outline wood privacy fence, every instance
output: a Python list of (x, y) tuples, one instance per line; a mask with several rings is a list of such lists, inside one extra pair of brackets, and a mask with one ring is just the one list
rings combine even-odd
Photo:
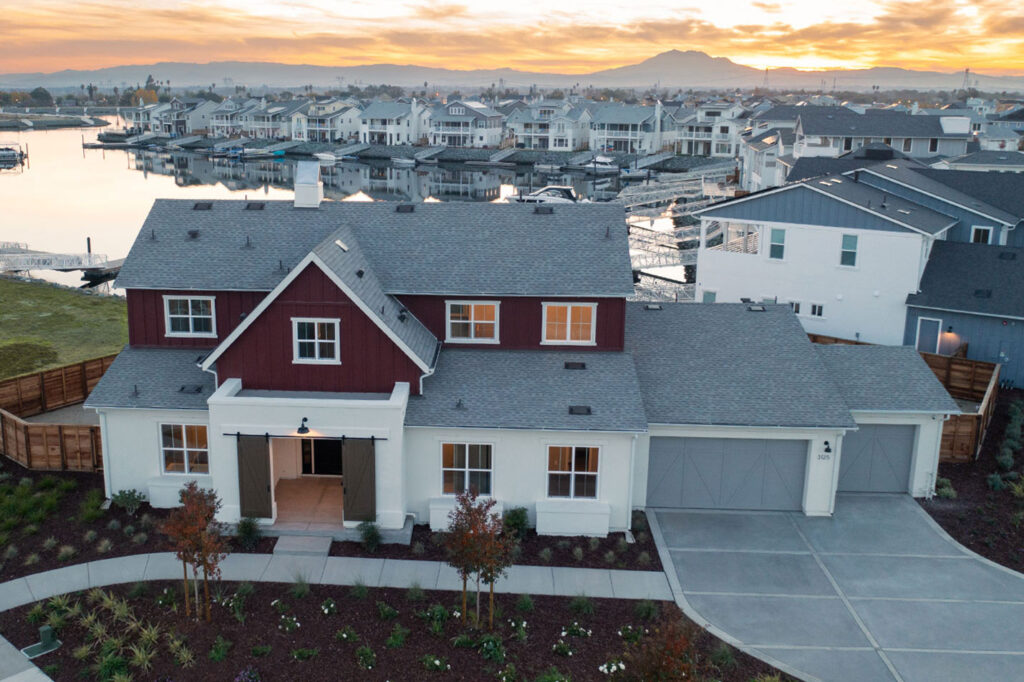
[(35, 423), (26, 422), (24, 418), (83, 402), (112, 363), (116, 355), (110, 355), (54, 369), (0, 381), (0, 453), (26, 467), (35, 470), (51, 470), (94, 471), (102, 469), (102, 447), (99, 427), (94, 425)]

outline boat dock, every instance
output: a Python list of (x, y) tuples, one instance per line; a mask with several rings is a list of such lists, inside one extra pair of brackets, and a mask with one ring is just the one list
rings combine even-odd
[(89, 252), (83, 253), (53, 253), (34, 250), (30, 249), (27, 244), (15, 242), (0, 242), (0, 273), (19, 273), (34, 270), (49, 270), (68, 272), (79, 270), (83, 271), (84, 287), (90, 288), (116, 278), (124, 259), (109, 260), (106, 255)]

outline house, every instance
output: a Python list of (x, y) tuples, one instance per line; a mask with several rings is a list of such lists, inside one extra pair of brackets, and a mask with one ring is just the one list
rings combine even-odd
[(375, 101), (369, 104), (360, 115), (360, 141), (364, 143), (387, 145), (414, 144), (418, 143), (427, 136), (429, 131), (430, 110), (414, 97), (410, 100), (388, 101)]
[(143, 104), (141, 99), (138, 107), (130, 108), (125, 110), (126, 127), (136, 133), (151, 132), (160, 132), (160, 120), (162, 113), (170, 109), (170, 103), (162, 102), (150, 104)]
[(584, 104), (574, 104), (566, 100), (548, 100), (544, 99), (513, 109), (506, 116), (505, 125), (516, 146), (527, 149), (566, 151), (574, 151), (586, 149), (589, 144), (590, 123), (592, 119), (591, 106)]
[(845, 107), (815, 108), (800, 113), (795, 130), (794, 156), (836, 156), (873, 142), (881, 142), (914, 158), (963, 155), (968, 151), (968, 143), (973, 141), (970, 118), (966, 116), (928, 116), (888, 110), (869, 109), (861, 113)]
[(640, 106), (620, 104), (608, 104), (599, 107), (594, 111), (590, 129), (589, 142), (590, 150), (600, 152), (623, 152), (631, 154), (652, 154), (673, 146), (678, 138), (675, 120), (664, 108), (659, 100), (654, 106)]
[[(875, 142), (835, 157), (807, 156), (796, 158), (789, 154), (779, 157), (780, 172), (784, 177), (786, 182), (795, 182), (821, 176), (841, 174), (879, 164), (883, 164), (898, 159), (907, 159), (906, 155), (883, 143)], [(923, 163), (915, 160), (908, 163), (911, 165), (924, 167)]]
[(964, 347), (969, 359), (1001, 364), (1000, 379), (1019, 387), (1024, 385), (1024, 249), (978, 244), (938, 242), (933, 249), (918, 290), (907, 297), (907, 312), (903, 343), (923, 351), (950, 355)]
[(311, 102), (307, 109), (299, 115), (305, 118), (300, 127), (300, 131), (293, 132), (293, 138), (312, 142), (327, 143), (358, 139), (359, 135), (361, 110), (349, 101), (335, 98)]
[(773, 128), (759, 134), (741, 137), (739, 142), (740, 172), (740, 185), (742, 189), (751, 192), (781, 185), (786, 182), (787, 168), (784, 164), (779, 163), (779, 159), (791, 154), (795, 135), (791, 129), (777, 129)]
[(972, 171), (984, 171), (1018, 173), (1024, 172), (1024, 152), (1014, 150), (1008, 151), (1002, 151), (982, 150), (946, 160), (942, 164), (934, 167), (940, 168), (944, 167), (951, 170)]
[(257, 106), (247, 107), (238, 113), (238, 118), (241, 122), (241, 134), (246, 137), (257, 139), (292, 139), (298, 129), (300, 137), (304, 135), (305, 113), (310, 105), (306, 99), (296, 99), (284, 102), (268, 102), (261, 100)]
[(680, 154), (726, 158), (732, 158), (739, 155), (739, 143), (740, 135), (748, 126), (746, 109), (739, 102), (707, 102), (699, 105), (694, 113), (687, 118), (678, 122), (677, 149)]
[(503, 138), (503, 119), (502, 115), (478, 101), (469, 101), (453, 100), (442, 106), (435, 107), (429, 116), (429, 144), (457, 147), (488, 148), (500, 146)]
[[(549, 207), (510, 204), (322, 202), (315, 163), (298, 168), (295, 202), (157, 200), (118, 275), (129, 309), (129, 342), (85, 403), (100, 414), (107, 494), (135, 487), (159, 507), (174, 506), (182, 483), (191, 479), (220, 492), (224, 522), (250, 516), (269, 524), (286, 515), (295, 519), (294, 498), (277, 495), (282, 486), (321, 490), (323, 480), (343, 483), (333, 516), (309, 520), (329, 532), (370, 519), (384, 528), (401, 528), (409, 518), (443, 528), (457, 492), (472, 487), (506, 507), (525, 506), (539, 533), (598, 535), (629, 528), (632, 509), (650, 505), (685, 508), (794, 509), (812, 515), (830, 515), (842, 473), (843, 441), (862, 428), (861, 409), (879, 412), (914, 435), (889, 448), (885, 439), (869, 439), (864, 457), (890, 457), (906, 463), (905, 475), (852, 480), (850, 488), (930, 494), (943, 416), (957, 410), (920, 357), (882, 363), (860, 350), (836, 369), (825, 362), (787, 306), (626, 303), (633, 290), (627, 232), (620, 207), (596, 204)], [(848, 400), (835, 377), (847, 366), (879, 381), (879, 395)]]

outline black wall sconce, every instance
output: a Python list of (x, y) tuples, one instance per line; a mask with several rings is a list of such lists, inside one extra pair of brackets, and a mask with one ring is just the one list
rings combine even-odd
[(824, 444), (825, 447), (824, 450), (825, 453), (831, 453), (832, 451), (829, 441), (825, 441)]
[(298, 435), (305, 435), (309, 433), (309, 429), (306, 424), (309, 418), (303, 417), (299, 428), (297, 430)]

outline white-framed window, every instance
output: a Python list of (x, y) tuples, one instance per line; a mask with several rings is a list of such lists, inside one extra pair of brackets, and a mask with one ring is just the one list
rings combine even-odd
[(599, 447), (586, 446), (563, 446), (553, 445), (548, 447), (548, 498), (597, 499), (598, 486)]
[(474, 443), (447, 443), (442, 443), (442, 459), (441, 463), (442, 477), (442, 494), (453, 495), (472, 489), (479, 494), (488, 496), (492, 494), (493, 448), (492, 444)]
[(596, 345), (596, 311), (597, 303), (567, 303), (545, 302), (543, 306), (543, 316), (542, 325), (543, 329), (542, 344), (575, 345)]
[(973, 243), (990, 244), (991, 242), (992, 228), (984, 226), (972, 226), (971, 241)]
[(810, 309), (810, 315), (814, 317), (823, 317), (823, 304), (811, 304)]
[(769, 255), (769, 259), (781, 260), (784, 258), (785, 248), (785, 237), (786, 233), (785, 229), (779, 228), (771, 228), (770, 232)]
[(796, 315), (801, 315), (801, 303), (798, 301), (788, 301), (791, 308)]
[(339, 319), (323, 318), (292, 318), (293, 334), (293, 364), (341, 364), (340, 356)]
[(454, 106), (450, 108), (450, 115), (465, 115), (465, 107), (459, 106)]
[(162, 463), (162, 472), (169, 474), (209, 474), (209, 468), (207, 425), (171, 424), (160, 424)]
[(840, 265), (850, 267), (856, 266), (857, 258), (858, 235), (844, 234), (841, 239)]
[(904, 138), (902, 146), (902, 152), (912, 152), (912, 138)]
[(846, 137), (843, 141), (843, 147), (844, 151), (848, 151), (852, 150), (853, 142), (852, 138)]
[(169, 337), (195, 337), (216, 338), (216, 327), (214, 297), (208, 296), (164, 296), (165, 316), (165, 335)]
[(917, 325), (915, 347), (918, 352), (938, 353), (940, 335), (943, 321), (939, 318), (919, 317), (917, 321)]
[(930, 138), (929, 143), (929, 152), (934, 153), (938, 151), (939, 142), (937, 138)]
[(499, 311), (500, 305), (498, 301), (446, 301), (446, 323), (447, 332), (446, 341), (453, 343), (499, 343)]

